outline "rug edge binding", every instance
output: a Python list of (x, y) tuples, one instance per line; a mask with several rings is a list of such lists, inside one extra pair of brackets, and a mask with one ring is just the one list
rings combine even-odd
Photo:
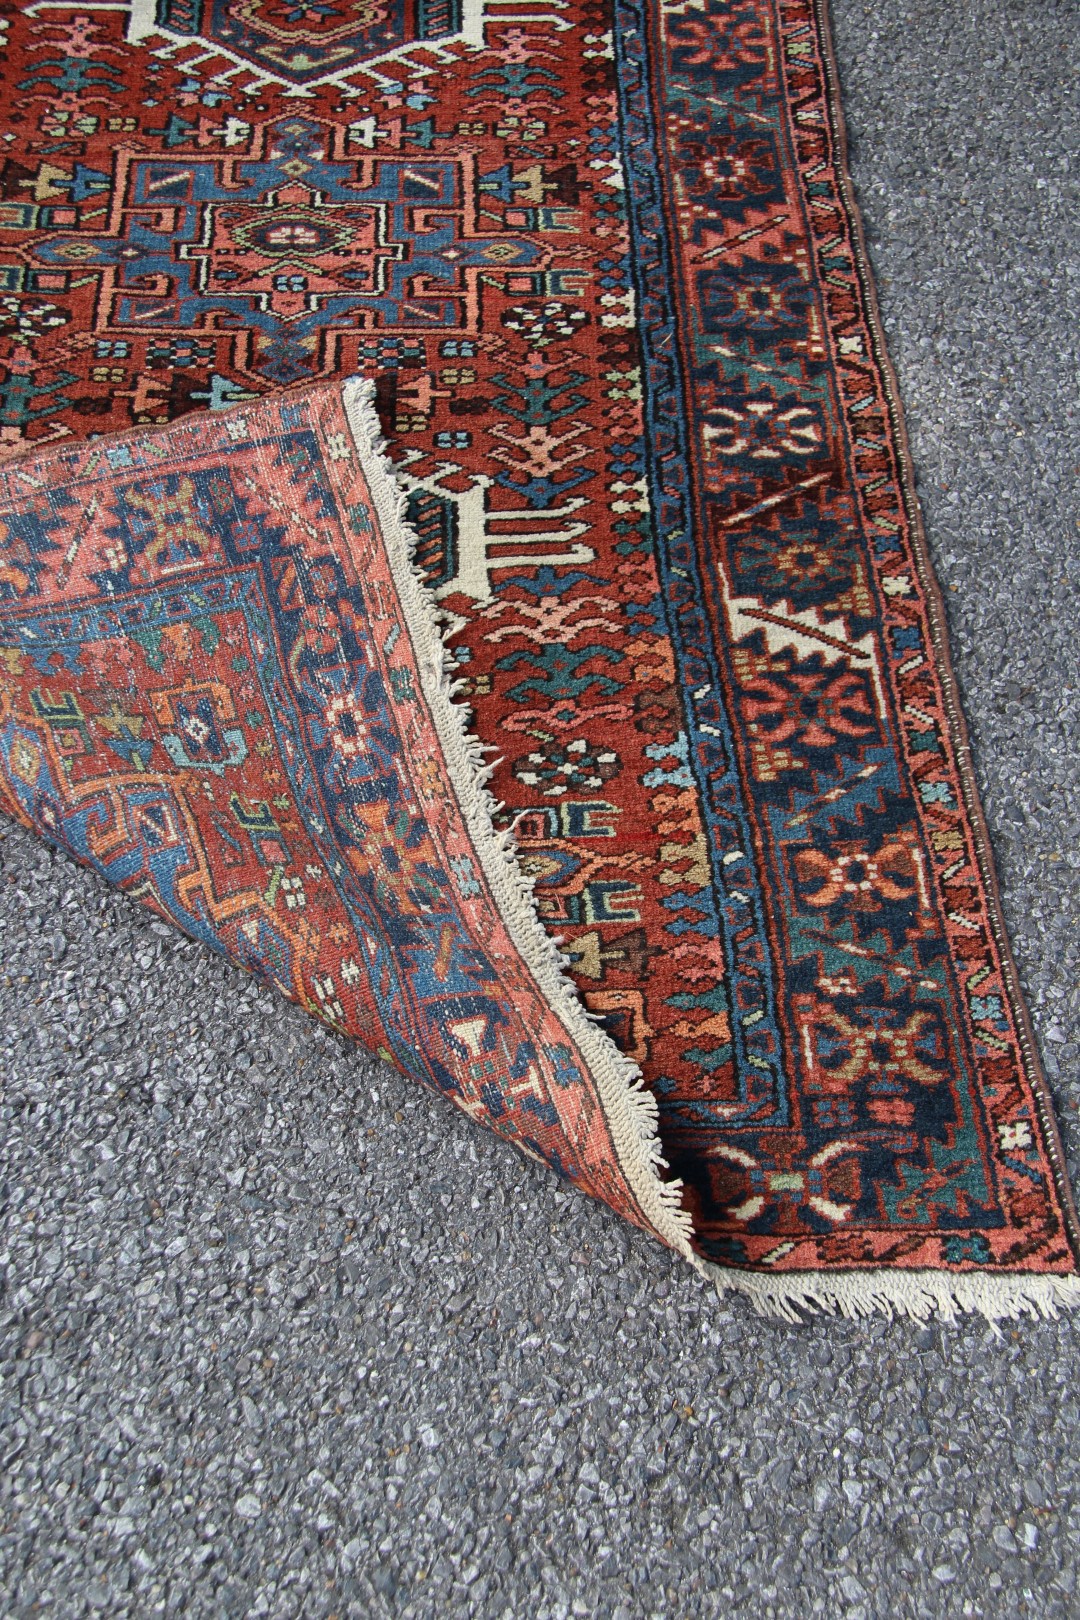
[(342, 402), (380, 526), (417, 662), (422, 686), (473, 847), (497, 904), (503, 922), (545, 999), (585, 1058), (600, 1099), (622, 1171), (645, 1219), (658, 1237), (688, 1260), (694, 1259), (690, 1243), (692, 1217), (681, 1205), (682, 1181), (661, 1179), (660, 1170), (666, 1167), (658, 1131), (658, 1105), (646, 1088), (638, 1065), (624, 1055), (584, 1007), (566, 971), (567, 960), (539, 921), (531, 880), (519, 867), (513, 835), (498, 831), (493, 818), (499, 807), (486, 785), (493, 766), (486, 762), (484, 746), (470, 730), (470, 707), (455, 700), (460, 687), (453, 678), (437, 604), (415, 561), (417, 538), (407, 519), (407, 496), (395, 476), (376, 411), (374, 383), (364, 378), (351, 378), (342, 387)]

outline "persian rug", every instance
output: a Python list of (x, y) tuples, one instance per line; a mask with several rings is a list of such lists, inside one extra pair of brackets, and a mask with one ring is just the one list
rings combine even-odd
[(827, 25), (817, 0), (160, 0), (42, 1), (4, 13), (0, 228), (0, 596), (0, 795), (10, 812), (658, 1236), (763, 1309), (1049, 1311), (1080, 1296), (1077, 1232), (1050, 1103), (1012, 962), (850, 181)]

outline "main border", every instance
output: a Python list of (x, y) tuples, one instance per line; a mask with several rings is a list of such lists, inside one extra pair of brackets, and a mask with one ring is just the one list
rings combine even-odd
[(825, 71), (826, 103), (841, 199), (850, 228), (854, 260), (874, 351), (897, 448), (900, 471), (899, 486), (911, 534), (913, 553), (927, 601), (927, 614), (964, 801), (971, 823), (980, 877), (986, 886), (989, 918), (1016, 1023), (1018, 1040), (1025, 1062), (1026, 1075), (1034, 1095), (1065, 1219), (1066, 1234), (1073, 1257), (1080, 1269), (1080, 1220), (1065, 1167), (1060, 1131), (1006, 927), (994, 855), (974, 769), (969, 730), (962, 705), (948, 637), (946, 608), (930, 551), (916, 489), (915, 472), (896, 373), (888, 352), (862, 217), (849, 167), (847, 138), (840, 83), (827, 0), (812, 0)]
[[(925, 595), (927, 618), (958, 775), (971, 828), (979, 874), (986, 891), (988, 916), (1014, 1018), (1026, 1076), (1033, 1094), (1064, 1217), (1065, 1239), (1080, 1272), (1080, 1221), (1066, 1172), (1059, 1128), (1007, 932), (993, 853), (975, 775), (969, 734), (948, 640), (945, 604), (935, 572), (916, 491), (914, 467), (896, 375), (887, 347), (862, 217), (850, 171), (840, 83), (827, 0), (811, 0), (824, 77), (824, 99), (840, 202), (846, 217), (863, 310), (897, 451), (900, 491), (911, 539), (911, 551)], [(962, 1273), (925, 1269), (844, 1268), (773, 1274), (729, 1268), (698, 1260), (698, 1269), (711, 1278), (719, 1293), (741, 1291), (759, 1312), (798, 1322), (803, 1311), (828, 1311), (856, 1319), (879, 1312), (925, 1320), (935, 1314), (951, 1322), (959, 1312), (979, 1312), (992, 1322), (1024, 1315), (1055, 1317), (1060, 1307), (1080, 1308), (1080, 1275), (1033, 1274), (1020, 1272)]]

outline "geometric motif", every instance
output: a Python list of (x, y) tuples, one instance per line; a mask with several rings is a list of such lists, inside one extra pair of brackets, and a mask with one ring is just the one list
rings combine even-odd
[(444, 40), (461, 32), (461, 0), (393, 0), (390, 5), (373, 6), (339, 3), (299, 6), (276, 0), (159, 0), (155, 19), (158, 32), (221, 47), (236, 60), (296, 86), (340, 76), (358, 64), (385, 60), (409, 45)]
[(238, 369), (256, 379), (281, 385), (355, 367), (358, 334), (388, 330), (453, 332), (469, 328), (468, 309), (484, 267), (541, 264), (543, 252), (527, 239), (482, 234), (468, 201), (475, 193), (469, 159), (327, 158), (331, 131), (296, 116), (262, 127), (249, 159), (184, 160), (119, 151), (110, 176), (83, 174), (82, 189), (91, 198), (108, 188), (113, 200), (108, 219), (87, 231), (89, 218), (101, 219), (101, 207), (50, 211), (49, 224), (70, 223), (76, 229), (51, 235), (37, 250), (40, 264), (56, 267), (53, 288), (95, 271), (98, 289), (93, 331), (104, 340), (145, 333), (157, 340), (154, 357), (186, 352), (184, 334), (223, 324), (243, 330), (246, 338), (233, 355)]

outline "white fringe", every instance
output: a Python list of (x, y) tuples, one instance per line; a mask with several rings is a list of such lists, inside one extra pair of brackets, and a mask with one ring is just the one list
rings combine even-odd
[(691, 1250), (692, 1216), (681, 1205), (682, 1181), (663, 1181), (658, 1172), (666, 1166), (657, 1129), (658, 1109), (636, 1065), (620, 1051), (580, 1003), (557, 944), (543, 929), (534, 905), (532, 881), (518, 867), (512, 835), (495, 829), (493, 816), (500, 807), (485, 785), (493, 768), (483, 755), (493, 752), (469, 732), (469, 708), (453, 701), (460, 684), (451, 679), (453, 665), (444, 646), (441, 614), (414, 560), (417, 539), (406, 519), (407, 496), (398, 484), (385, 450), (374, 402), (374, 383), (355, 377), (343, 385), (344, 406), (380, 524), (427, 701), (474, 848), (511, 937), (545, 997), (586, 1060), (608, 1122), (621, 1168), (655, 1234), (690, 1262), (721, 1294), (741, 1292), (759, 1314), (798, 1323), (805, 1314), (830, 1313), (856, 1320), (874, 1314), (956, 1322), (958, 1313), (980, 1312), (992, 1325), (1002, 1320), (1057, 1317), (1059, 1310), (1080, 1307), (1080, 1277), (881, 1269), (775, 1273), (744, 1271), (709, 1263)]
[(935, 1315), (946, 1323), (955, 1323), (959, 1313), (980, 1313), (991, 1324), (1023, 1317), (1057, 1319), (1060, 1310), (1080, 1307), (1080, 1277), (1041, 1274), (956, 1273), (928, 1270), (890, 1270), (791, 1272), (772, 1275), (719, 1266), (694, 1256), (695, 1268), (714, 1285), (719, 1297), (730, 1291), (743, 1293), (758, 1314), (797, 1324), (805, 1314), (833, 1314), (856, 1320), (880, 1313), (889, 1318), (907, 1317), (924, 1323)]
[(459, 683), (453, 682), (436, 603), (414, 561), (416, 538), (405, 516), (407, 497), (398, 484), (385, 450), (374, 402), (374, 384), (356, 377), (343, 385), (344, 405), (382, 531), (427, 702), (476, 854), (510, 935), (545, 998), (584, 1057), (599, 1094), (621, 1168), (646, 1220), (665, 1243), (690, 1260), (691, 1216), (681, 1208), (681, 1181), (662, 1181), (659, 1170), (666, 1167), (657, 1130), (658, 1111), (655, 1098), (645, 1089), (639, 1069), (586, 1012), (564, 970), (565, 959), (540, 923), (533, 899), (533, 883), (519, 868), (511, 835), (496, 830), (493, 820), (498, 805), (485, 785), (492, 768), (478, 739), (469, 733), (469, 709), (453, 700)]

